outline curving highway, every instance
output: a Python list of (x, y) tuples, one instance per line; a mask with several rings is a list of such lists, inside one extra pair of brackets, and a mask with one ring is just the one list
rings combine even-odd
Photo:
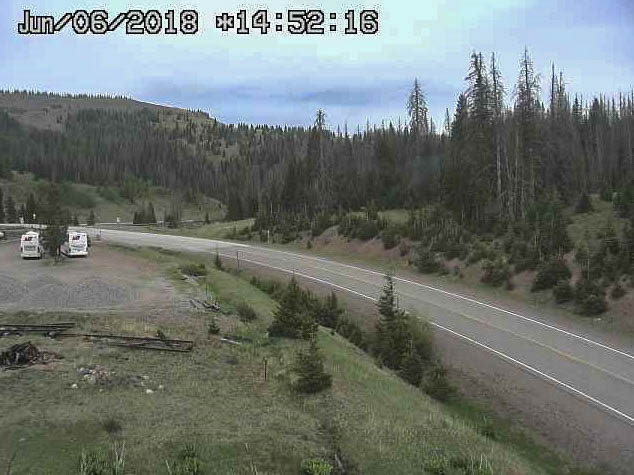
[[(634, 349), (622, 340), (587, 332), (555, 317), (526, 314), (526, 309), (506, 308), (430, 285), (417, 277), (407, 278), (397, 275), (395, 281), (400, 306), (416, 313), (426, 315), (445, 344), (445, 356), (468, 372), (477, 373), (479, 378), (492, 378), (492, 385), (505, 385), (506, 401), (515, 409), (520, 418), (538, 430), (543, 429), (545, 438), (565, 447), (572, 447), (582, 458), (595, 463), (606, 464), (624, 474), (634, 463)], [(333, 288), (363, 300), (372, 301), (378, 298), (384, 283), (383, 275), (377, 271), (321, 258), (252, 245), (195, 238), (102, 229), (101, 240), (130, 245), (156, 246), (183, 251), (217, 253), (226, 258), (239, 259), (240, 264), (265, 268), (270, 272), (293, 274), (314, 284)]]

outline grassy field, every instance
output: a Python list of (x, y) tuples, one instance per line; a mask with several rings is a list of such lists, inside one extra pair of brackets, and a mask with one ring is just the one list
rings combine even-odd
[[(333, 388), (317, 396), (300, 397), (288, 389), (295, 352), (303, 343), (287, 340), (269, 340), (263, 332), (270, 322), (276, 303), (239, 276), (215, 270), (208, 261), (209, 274), (196, 285), (179, 279), (178, 266), (191, 258), (160, 250), (123, 251), (154, 260), (184, 294), (201, 294), (206, 282), (227, 313), (216, 318), (221, 332), (252, 337), (253, 344), (225, 345), (206, 334), (210, 317), (193, 310), (162, 321), (110, 315), (89, 318), (79, 315), (0, 315), (0, 321), (76, 320), (81, 331), (102, 331), (152, 335), (159, 328), (173, 338), (192, 338), (197, 344), (191, 355), (119, 349), (77, 339), (28, 338), (40, 348), (60, 354), (64, 358), (47, 365), (0, 373), (0, 470), (4, 471), (11, 462), (10, 474), (43, 473), (76, 473), (81, 450), (107, 450), (114, 442), (125, 443), (126, 473), (166, 473), (165, 460), (172, 460), (187, 442), (196, 445), (206, 473), (298, 473), (302, 459), (313, 457), (331, 458), (336, 451), (352, 473), (559, 473), (563, 470), (522, 449), (487, 438), (476, 424), (426, 397), (423, 393), (376, 366), (372, 359), (337, 335), (321, 330), (319, 336), (327, 370), (334, 376)], [(258, 311), (258, 320), (246, 325), (233, 316), (232, 308), (245, 301)], [(109, 376), (93, 385), (78, 375), (78, 368), (101, 368)], [(2, 338), (3, 348), (25, 338)], [(268, 380), (263, 378), (263, 358), (268, 361)]]
[[(171, 194), (168, 190), (157, 187), (149, 187), (146, 194), (132, 203), (128, 199), (121, 197), (118, 190), (113, 187), (101, 188), (85, 184), (69, 184), (64, 185), (66, 191), (62, 198), (62, 205), (70, 210), (72, 214), (77, 216), (81, 224), (85, 222), (91, 210), (95, 213), (98, 222), (115, 222), (118, 216), (122, 222), (131, 222), (136, 211), (151, 202), (154, 206), (157, 219), (162, 220), (165, 212), (169, 211), (172, 198)], [(11, 180), (0, 179), (0, 187), (6, 196), (11, 195), (18, 204), (24, 203), (31, 192), (37, 199), (42, 195), (42, 190), (47, 181), (35, 179), (32, 174), (23, 174), (14, 172)], [(199, 196), (196, 203), (183, 203), (183, 220), (202, 220), (208, 212), (211, 219), (221, 219), (224, 214), (223, 206), (217, 201), (207, 197)]]

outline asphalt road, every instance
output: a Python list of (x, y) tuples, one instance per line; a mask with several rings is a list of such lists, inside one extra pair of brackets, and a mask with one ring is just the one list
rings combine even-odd
[[(462, 368), (479, 374), (481, 378), (493, 377), (492, 384), (507, 371), (517, 375), (511, 384), (517, 393), (514, 402), (539, 408), (540, 414), (535, 417), (545, 432), (562, 428), (558, 440), (563, 438), (563, 446), (571, 445), (592, 461), (606, 464), (625, 473), (634, 466), (634, 348), (595, 333), (579, 333), (579, 329), (547, 315), (528, 315), (514, 308), (506, 308), (429, 285), (415, 277), (406, 278), (396, 275), (395, 280), (400, 306), (414, 313), (425, 315), (444, 341), (454, 342), (447, 354), (456, 361), (463, 360)], [(158, 246), (176, 250), (219, 253), (222, 257), (240, 260), (243, 265), (260, 266), (279, 273), (294, 273), (298, 278), (333, 288), (370, 302), (378, 298), (384, 283), (384, 276), (376, 271), (320, 258), (256, 246), (194, 238), (102, 229), (101, 240), (132, 245)]]

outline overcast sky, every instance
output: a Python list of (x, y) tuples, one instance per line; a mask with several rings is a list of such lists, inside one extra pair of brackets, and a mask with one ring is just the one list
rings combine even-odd
[[(552, 61), (563, 71), (570, 91), (585, 94), (629, 92), (634, 85), (634, 0), (437, 0), (354, 2), (323, 0), (301, 3), (270, 0), (266, 2), (152, 0), (94, 2), (50, 0), (2, 0), (0, 23), (0, 88), (121, 94), (145, 101), (204, 110), (225, 122), (284, 124), (309, 124), (317, 108), (325, 109), (330, 127), (347, 122), (351, 129), (368, 121), (405, 119), (407, 95), (415, 76), (422, 82), (434, 120), (441, 122), (446, 106), (453, 110), (458, 93), (463, 89), (471, 50), (497, 55), (508, 89), (512, 92), (522, 51), (527, 45), (546, 86)], [(106, 8), (111, 18), (130, 8), (161, 10), (195, 8), (200, 12), (200, 31), (195, 35), (126, 36), (122, 29), (104, 36), (75, 35), (70, 28), (56, 35), (18, 36), (17, 25), (27, 7), (35, 14), (52, 14), (57, 17), (68, 10)], [(250, 12), (267, 7), (274, 23), (274, 13), (293, 8), (317, 8), (338, 14), (337, 24), (341, 30), (346, 9), (376, 8), (380, 12), (380, 33), (374, 36), (332, 33), (316, 36), (299, 36), (270, 32), (266, 37), (254, 32), (249, 35), (224, 34), (215, 28), (215, 14), (236, 11), (243, 7)]]

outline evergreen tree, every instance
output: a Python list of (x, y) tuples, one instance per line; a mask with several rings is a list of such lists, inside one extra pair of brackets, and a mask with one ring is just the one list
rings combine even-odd
[(274, 337), (301, 338), (309, 339), (316, 332), (316, 324), (307, 309), (305, 297), (294, 276), (286, 288), (277, 308), (273, 315), (274, 319), (269, 329), (269, 335)]
[(428, 115), (427, 103), (426, 98), (417, 79), (416, 77), (407, 104), (408, 113), (410, 118), (410, 128), (413, 133), (417, 135), (425, 135), (429, 132)]
[(337, 328), (338, 324), (344, 313), (343, 309), (339, 307), (337, 298), (335, 293), (333, 291), (323, 303), (317, 303), (315, 311), (315, 318), (318, 324), (330, 328)]
[(29, 193), (26, 203), (25, 207), (24, 216), (26, 223), (34, 223), (37, 221), (41, 221), (47, 217), (45, 216), (37, 216), (37, 212), (38, 212), (36, 203), (35, 198), (33, 193)]
[(399, 372), (400, 377), (412, 385), (417, 386), (421, 383), (423, 375), (423, 364), (420, 355), (411, 348), (410, 351), (405, 354), (401, 363), (401, 368)]
[(205, 224), (210, 224), (211, 220), (210, 222), (209, 212), (206, 212), (204, 220)]
[(6, 221), (9, 223), (18, 223), (18, 214), (16, 210), (15, 203), (12, 196), (8, 195), (6, 199), (6, 204), (5, 208), (6, 212)]
[(400, 369), (405, 354), (409, 345), (411, 344), (407, 318), (405, 313), (396, 307), (396, 300), (392, 275), (385, 275), (385, 283), (382, 294), (377, 303), (380, 315), (380, 319), (376, 326), (376, 338), (375, 351), (380, 360), (388, 367), (395, 370)]
[(149, 202), (146, 213), (145, 214), (145, 223), (148, 224), (156, 224), (156, 217), (154, 208), (152, 202)]
[(302, 393), (311, 394), (319, 392), (332, 387), (332, 376), (325, 372), (323, 362), (322, 356), (317, 345), (316, 337), (310, 339), (308, 350), (300, 350), (297, 355), (295, 368), (298, 378), (294, 385), (295, 390)]
[(96, 217), (93, 209), (92, 211), (92, 208), (87, 219), (87, 225), (90, 226), (94, 226), (96, 223)]
[(69, 215), (61, 209), (60, 191), (58, 187), (51, 187), (47, 193), (47, 198), (44, 215), (44, 223), (48, 226), (44, 229), (43, 236), (44, 245), (49, 255), (54, 256), (56, 263), (60, 256), (60, 249), (66, 238)]

